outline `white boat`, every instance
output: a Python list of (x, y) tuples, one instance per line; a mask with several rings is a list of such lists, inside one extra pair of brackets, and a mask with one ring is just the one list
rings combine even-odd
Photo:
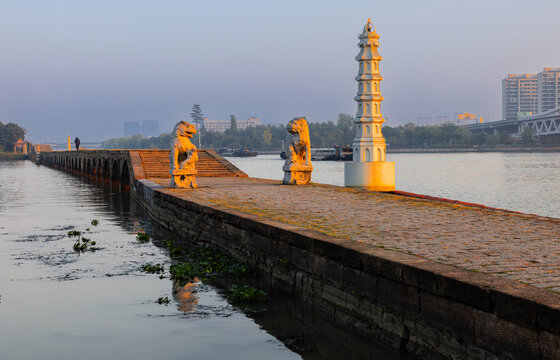
[(311, 148), (311, 160), (334, 160), (335, 158), (336, 153), (335, 148)]

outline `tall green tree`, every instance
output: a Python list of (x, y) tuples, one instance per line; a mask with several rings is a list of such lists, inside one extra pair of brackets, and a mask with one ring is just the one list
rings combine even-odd
[(230, 115), (230, 128), (233, 132), (237, 131), (237, 123), (235, 115)]
[(4, 151), (11, 152), (13, 148), (14, 143), (20, 138), (24, 141), (26, 130), (14, 123), (10, 123), (4, 124), (0, 123), (0, 146), (2, 146)]
[(201, 109), (200, 105), (197, 103), (195, 103), (192, 108), (190, 115), (193, 121), (195, 122), (198, 135), (198, 146), (200, 149), (201, 145), (201, 131), (199, 131), (199, 127), (203, 126), (204, 116)]
[(269, 146), (271, 143), (273, 135), (269, 128), (265, 128), (263, 132), (263, 139), (264, 145)]
[(529, 145), (534, 143), (533, 135), (534, 133), (533, 129), (529, 126), (526, 126), (523, 130), (521, 136), (521, 142), (526, 145)]

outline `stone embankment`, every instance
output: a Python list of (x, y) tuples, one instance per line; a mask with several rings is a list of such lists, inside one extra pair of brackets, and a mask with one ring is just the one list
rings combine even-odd
[(271, 286), (284, 288), (318, 307), (334, 319), (424, 358), (473, 358), (560, 359), (560, 296), (552, 291), (560, 289), (559, 263), (560, 249), (560, 220), (392, 194), (387, 194), (322, 185), (300, 187), (282, 186), (279, 182), (249, 178), (199, 179), (199, 189), (195, 191), (167, 189), (167, 180), (138, 181), (136, 191), (141, 203), (161, 225), (174, 230), (189, 240), (209, 242), (268, 274)]
[(186, 240), (209, 243), (258, 269), (271, 287), (285, 289), (318, 308), (333, 320), (425, 359), (560, 359), (560, 293), (560, 220), (432, 199), (423, 199), (406, 194), (388, 194), (316, 184), (305, 186), (282, 186), (280, 182), (239, 176), (199, 178), (197, 190), (168, 189), (169, 180), (136, 176), (142, 163), (135, 162), (130, 190), (155, 221)]

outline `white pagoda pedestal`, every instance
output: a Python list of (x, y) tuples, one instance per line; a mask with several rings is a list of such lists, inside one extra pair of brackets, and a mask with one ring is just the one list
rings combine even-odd
[(376, 191), (382, 191), (387, 192), (395, 190), (395, 162), (379, 161), (375, 161), (373, 162), (345, 162), (345, 186), (350, 187), (364, 187)]

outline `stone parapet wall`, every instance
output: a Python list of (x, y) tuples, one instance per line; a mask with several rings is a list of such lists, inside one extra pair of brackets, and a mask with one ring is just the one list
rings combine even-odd
[[(104, 177), (109, 180), (123, 182), (123, 175), (127, 178), (129, 184), (133, 184), (134, 179), (170, 178), (169, 165), (169, 150), (146, 149), (139, 149), (135, 150), (90, 150), (43, 152), (39, 161), (41, 163), (54, 168), (96, 177)], [(199, 150), (199, 160), (196, 165), (198, 170), (198, 177), (247, 177), (246, 174), (215, 152), (211, 150)]]
[(136, 180), (132, 194), (158, 224), (172, 231), (185, 240), (208, 243), (259, 270), (268, 280), (270, 287), (279, 287), (300, 297), (333, 319), (365, 334), (377, 337), (394, 346), (425, 359), (443, 358), (454, 359), (560, 359), (560, 302), (557, 294), (502, 278), (463, 270), (414, 256), (364, 245), (353, 241), (335, 238), (318, 232), (275, 221), (264, 221), (256, 216), (197, 199), (185, 193), (180, 196), (150, 180)]

